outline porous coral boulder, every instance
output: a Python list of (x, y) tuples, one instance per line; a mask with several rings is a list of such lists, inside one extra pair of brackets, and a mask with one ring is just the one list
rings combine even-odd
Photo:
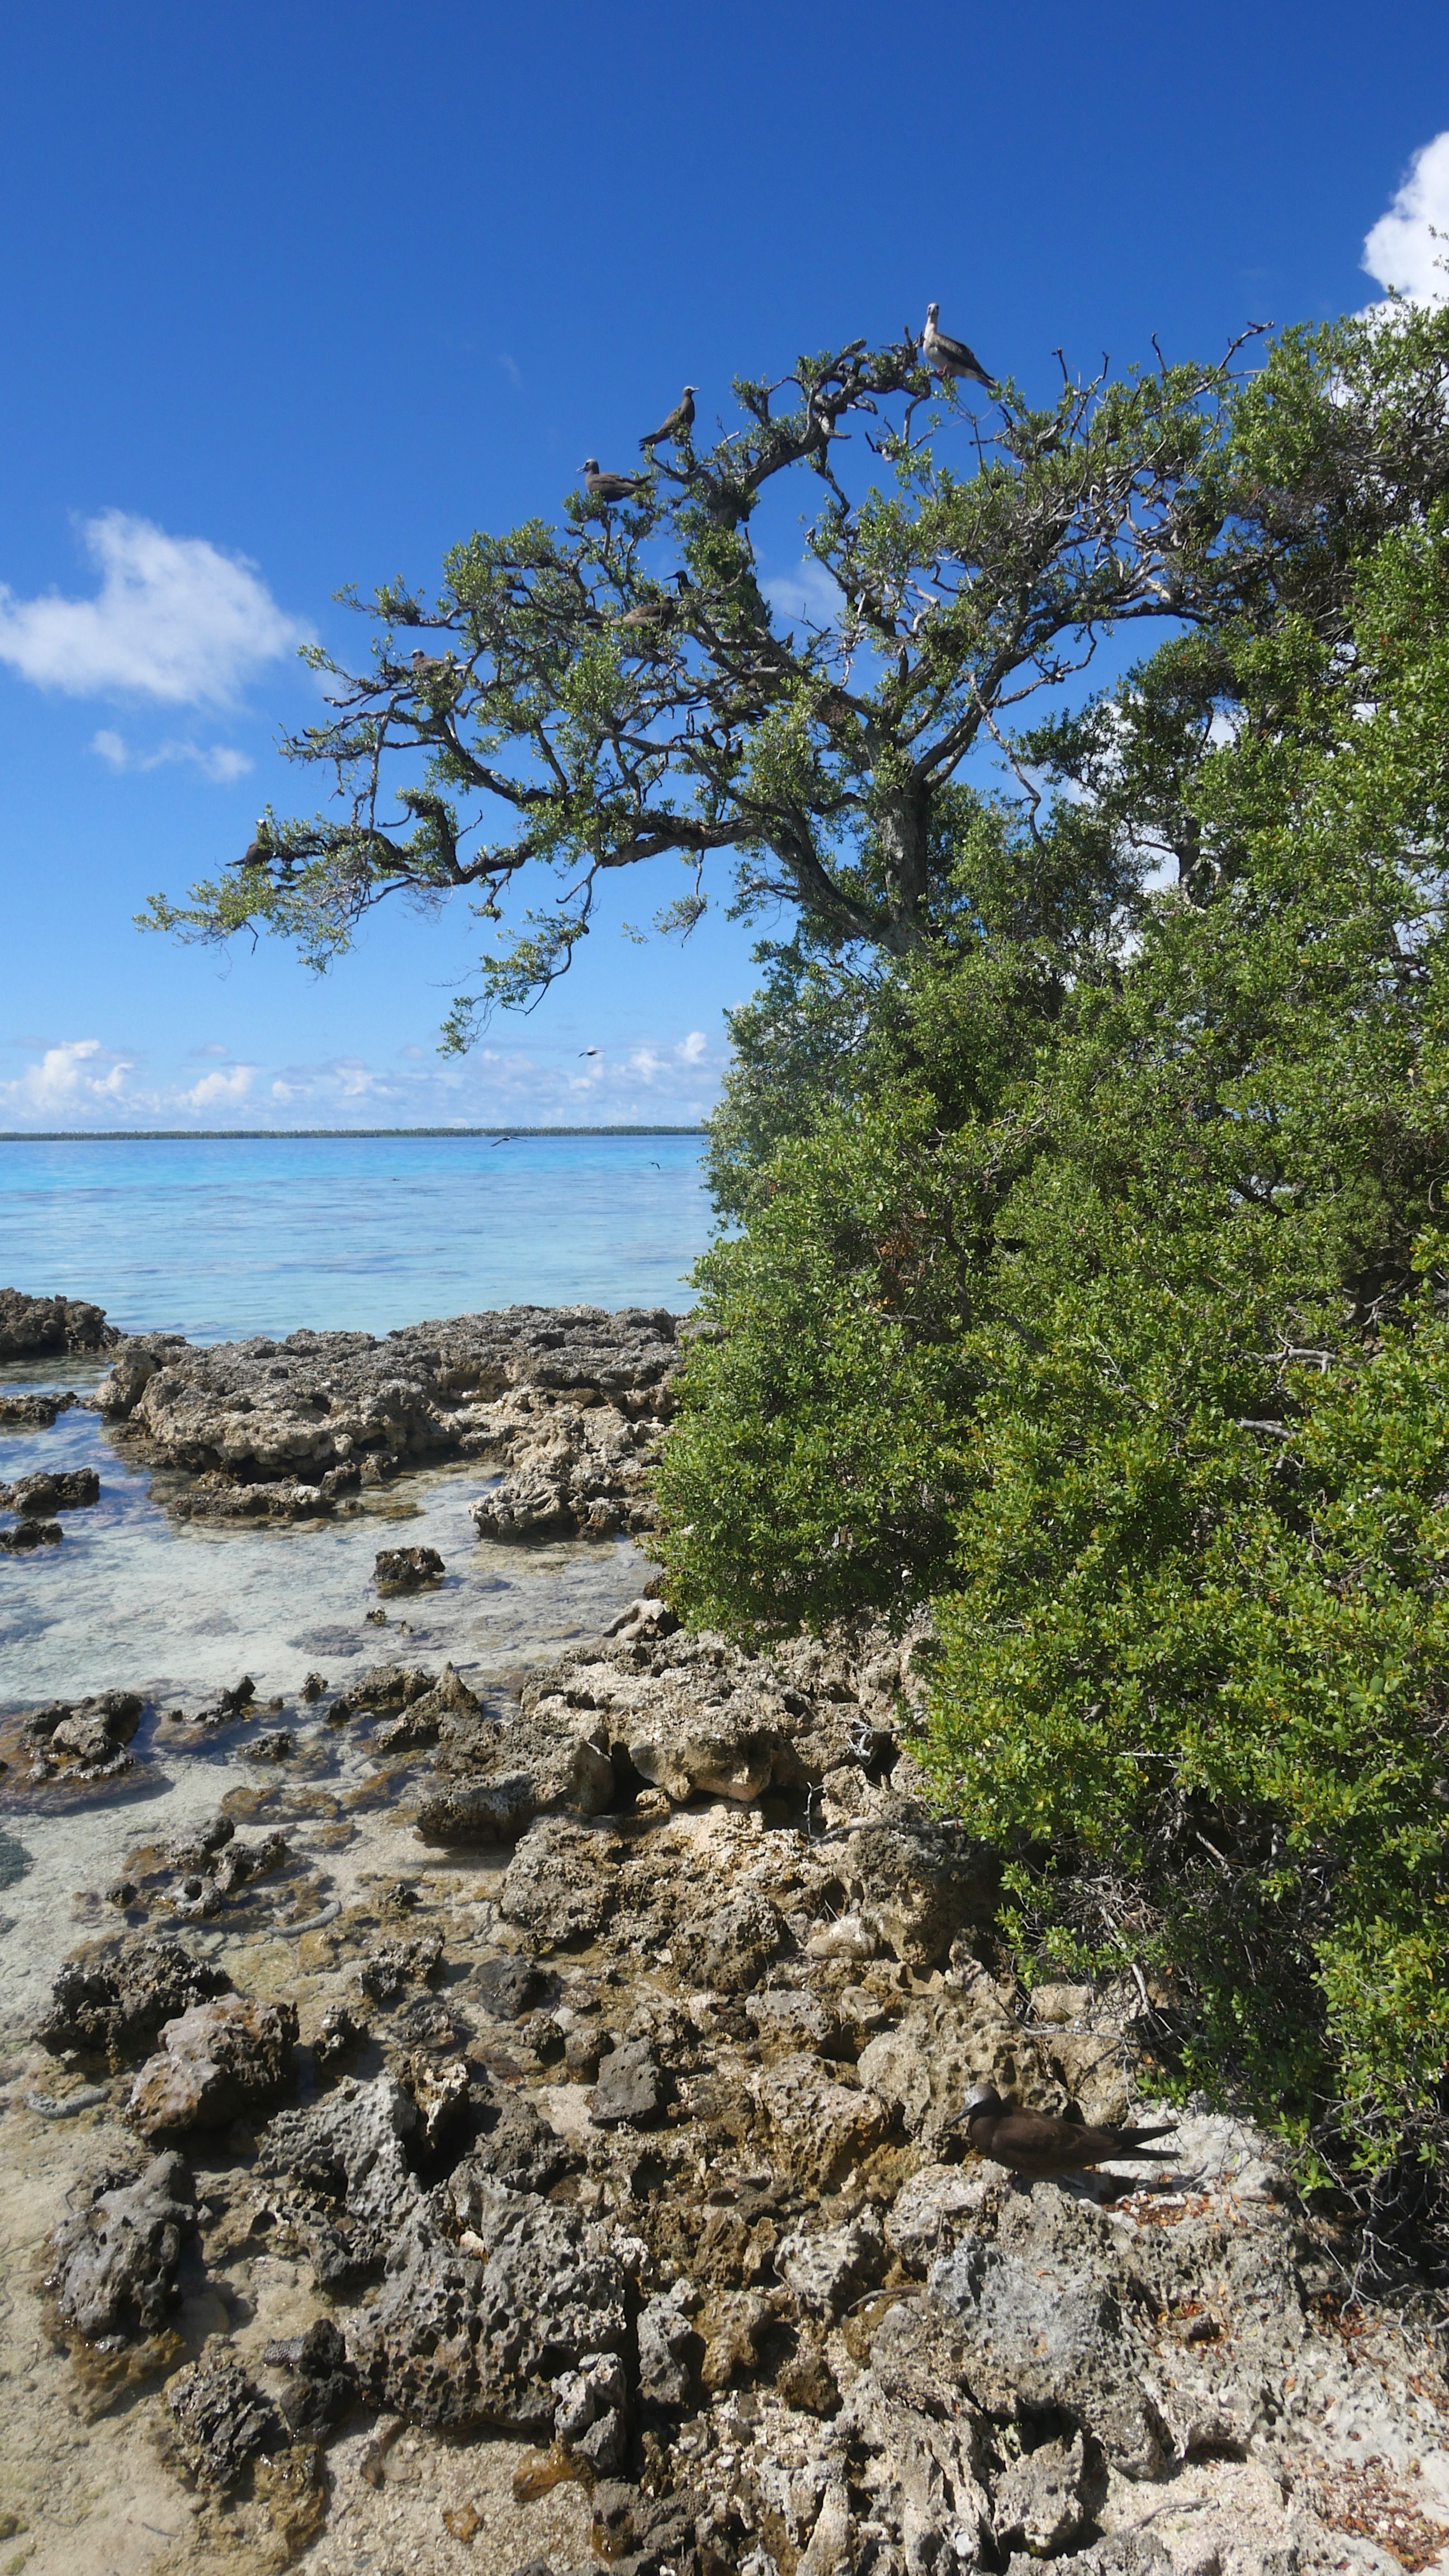
[[(469, 2221), (455, 2242), (431, 2214), (419, 2217), (393, 2246), (383, 2287), (360, 2328), (354, 2358), (375, 2402), (424, 2425), (458, 2431), (485, 2424), (547, 2441), (571, 2393), (559, 2384), (603, 2355), (623, 2352), (628, 2328), (626, 2277), (597, 2232), (576, 2213), (532, 2194), (519, 2194), (479, 2177), (468, 2196)], [(609, 2447), (607, 2433), (598, 2436), (593, 2451)]]
[(809, 2191), (832, 2191), (886, 2139), (890, 2126), (890, 2112), (874, 2091), (829, 2072), (815, 2056), (796, 2053), (750, 2075), (747, 2087), (756, 2112), (756, 2133), (776, 2169)]
[(519, 1843), (500, 1890), (499, 1909), (505, 1919), (531, 1932), (543, 1947), (565, 1946), (594, 1938), (613, 1915), (619, 1899), (619, 1867), (624, 1848), (602, 1828), (581, 1826), (563, 1818), (540, 1819)]
[(200, 2486), (225, 2492), (239, 2487), (260, 2455), (279, 2450), (287, 2440), (286, 2428), (275, 2406), (218, 2337), (211, 2340), (197, 2361), (168, 2381), (164, 2397), (170, 2421), (171, 2458)]
[(252, 2179), (253, 2205), (279, 2250), (306, 2254), (319, 2287), (331, 2290), (363, 2279), (382, 2265), (389, 2245), (416, 2214), (422, 2199), (406, 2150), (419, 2131), (420, 2115), (412, 2095), (390, 2074), (367, 2081), (344, 2077), (323, 2100), (307, 2108), (277, 2113), (260, 2138)]
[(178, 2294), (178, 2273), (184, 2239), (195, 2230), (197, 2216), (190, 2170), (178, 2154), (158, 2155), (139, 2172), (108, 2169), (93, 2178), (81, 2202), (58, 2223), (49, 2240), (46, 2285), (61, 2319), (91, 2341), (148, 2335), (160, 2329)]
[(298, 2022), (295, 2006), (229, 1996), (194, 2006), (162, 2028), (160, 2049), (145, 2064), (137, 2077), (126, 2108), (130, 2120), (149, 2138), (215, 2126), (267, 2107), (293, 2081)]
[(442, 1784), (422, 1797), (414, 1814), (415, 1829), (423, 1841), (443, 1845), (484, 1848), (515, 1844), (525, 1834), (537, 1811), (535, 1784), (528, 1772), (504, 1772)]
[(0, 1362), (50, 1356), (54, 1354), (99, 1352), (113, 1347), (123, 1340), (118, 1329), (107, 1324), (103, 1309), (88, 1302), (59, 1295), (35, 1297), (11, 1287), (0, 1288)]
[(50, 2006), (35, 2033), (43, 2046), (55, 2054), (73, 2051), (121, 2064), (148, 2049), (163, 2024), (227, 1991), (231, 1981), (221, 1967), (197, 1958), (176, 1941), (164, 1938), (138, 1942), (108, 1956), (75, 1958), (66, 1962), (55, 1979)]

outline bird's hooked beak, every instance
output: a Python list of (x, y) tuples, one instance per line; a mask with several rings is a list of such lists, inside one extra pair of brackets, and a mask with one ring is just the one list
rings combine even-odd
[(967, 2123), (978, 2112), (989, 2105), (997, 2105), (1000, 2099), (990, 2085), (978, 2085), (967, 2092), (961, 2106), (955, 2114), (943, 2124), (946, 2129)]

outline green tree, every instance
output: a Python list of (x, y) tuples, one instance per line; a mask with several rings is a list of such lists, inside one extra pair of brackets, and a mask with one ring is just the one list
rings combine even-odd
[[(1398, 2190), (1416, 2157), (1443, 2169), (1449, 1974), (1449, 1705), (1442, 1686), (1449, 1517), (1449, 1263), (1441, 1196), (1449, 1157), (1444, 903), (1449, 752), (1449, 319), (1441, 313), (1288, 338), (1240, 396), (1214, 471), (1238, 501), (1205, 568), (1219, 603), (1106, 699), (1018, 740), (1018, 757), (1068, 790), (1035, 821), (982, 812), (956, 852), (956, 911), (929, 953), (883, 969), (880, 1000), (816, 1002), (792, 1070), (795, 1134), (774, 1133), (760, 1103), (810, 963), (786, 969), (740, 1031), (746, 1057), (720, 1141), (742, 1230), (702, 1270), (705, 1320), (661, 1478), (674, 1597), (690, 1612), (758, 1635), (868, 1602), (898, 1615), (931, 1598), (938, 1637), (923, 1750), (943, 1803), (1003, 1853), (1020, 1957), (1158, 1977), (1172, 2004), (1157, 2034), (1183, 2079), (1234, 2085), (1310, 2139), (1330, 2169)], [(1032, 874), (1075, 899), (1014, 913), (1009, 890)], [(1137, 897), (1092, 907), (1079, 893), (1132, 885)]]
[[(678, 439), (621, 503), (573, 493), (562, 528), (532, 521), (502, 538), (477, 533), (452, 551), (433, 601), (398, 579), (359, 605), (377, 626), (368, 670), (350, 674), (319, 648), (309, 658), (331, 681), (333, 714), (286, 745), (291, 756), (336, 778), (343, 819), (264, 820), (248, 856), (181, 904), (153, 897), (147, 923), (205, 941), (265, 928), (294, 941), (317, 967), (344, 951), (365, 911), (394, 894), (429, 903), (463, 889), (492, 922), (517, 878), (552, 895), (483, 961), (478, 986), (454, 1005), (448, 1041), (462, 1046), (488, 1006), (525, 1003), (567, 967), (604, 873), (673, 852), (690, 868), (690, 889), (662, 919), (687, 930), (704, 907), (706, 862), (730, 852), (739, 910), (794, 906), (810, 941), (902, 958), (929, 941), (951, 891), (966, 763), (1009, 732), (1025, 702), (1088, 666), (1101, 634), (1128, 622), (1193, 612), (1195, 585), (1220, 528), (1212, 491), (1228, 370), (1168, 366), (1130, 382), (1070, 383), (1044, 408), (1004, 387), (988, 430), (964, 413), (951, 387), (939, 399), (910, 339), (803, 358), (780, 383), (736, 380), (740, 422), (707, 447)], [(822, 606), (790, 623), (770, 606), (756, 544), (756, 511), (804, 475), (815, 498), (807, 540)]]

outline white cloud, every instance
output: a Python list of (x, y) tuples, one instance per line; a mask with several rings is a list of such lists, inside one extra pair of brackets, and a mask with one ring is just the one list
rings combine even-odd
[(194, 764), (204, 776), (216, 783), (230, 784), (250, 771), (254, 765), (251, 757), (234, 747), (223, 745), (204, 746), (173, 738), (146, 752), (134, 750), (117, 731), (103, 728), (94, 735), (90, 748), (116, 770), (146, 772), (171, 764)]
[(275, 1126), (471, 1124), (694, 1121), (713, 1107), (726, 1058), (723, 1046), (696, 1029), (675, 1040), (638, 1038), (583, 1062), (571, 1044), (539, 1048), (491, 1044), (456, 1062), (413, 1044), (377, 1065), (355, 1054), (289, 1064), (237, 1061), (219, 1040), (179, 1046), (173, 1061), (142, 1060), (90, 1038), (52, 1044), (39, 1036), (11, 1041), (26, 1061), (15, 1079), (0, 1082), (0, 1124), (84, 1127), (258, 1124)]
[(0, 1100), (24, 1114), (50, 1114), (94, 1108), (121, 1100), (132, 1062), (103, 1049), (96, 1038), (58, 1043), (45, 1049), (39, 1062), (31, 1065), (15, 1080), (0, 1084)]
[(1438, 303), (1449, 297), (1449, 278), (1442, 263), (1449, 254), (1449, 136), (1448, 130), (1437, 135), (1417, 153), (1389, 209), (1371, 229), (1364, 243), (1362, 267), (1387, 290), (1395, 289), (1415, 303)]
[(217, 1070), (204, 1076), (191, 1088), (177, 1095), (178, 1105), (198, 1110), (239, 1104), (249, 1093), (256, 1068), (246, 1064), (240, 1064), (228, 1071)]
[(761, 587), (773, 611), (779, 618), (822, 627), (832, 627), (840, 617), (843, 602), (840, 587), (816, 556), (807, 552), (790, 572), (762, 578)]
[(627, 1069), (646, 1083), (672, 1082), (680, 1073), (702, 1070), (706, 1066), (709, 1050), (707, 1038), (703, 1032), (694, 1031), (670, 1048), (662, 1048), (647, 1042), (635, 1049), (627, 1058)]
[(55, 593), (23, 601), (0, 583), (0, 659), (37, 685), (81, 696), (122, 690), (172, 704), (228, 704), (255, 670), (302, 641), (304, 630), (283, 612), (246, 558), (227, 555), (204, 539), (173, 537), (149, 521), (113, 509), (86, 522), (82, 532), (87, 551), (102, 573), (100, 590), (90, 599), (69, 599)]

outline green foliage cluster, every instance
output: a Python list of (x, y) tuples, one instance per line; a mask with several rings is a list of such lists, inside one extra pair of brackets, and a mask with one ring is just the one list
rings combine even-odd
[(702, 1265), (704, 1319), (661, 1482), (672, 1595), (689, 1613), (759, 1637), (868, 1605), (903, 1623), (926, 1601), (935, 1609), (923, 1754), (944, 1805), (1005, 1857), (1009, 1933), (1025, 1963), (1134, 1976), (1151, 1996), (1163, 2072), (1272, 2110), (1322, 2171), (1386, 2195), (1449, 2160), (1449, 966), (1444, 917), (1449, 781), (1449, 316), (1406, 314), (1285, 337), (1237, 397), (1206, 502), (1233, 570), (1183, 628), (1111, 693), (1016, 740), (1014, 759), (1044, 790), (1037, 815), (958, 791), (950, 901), (926, 950), (884, 963), (801, 936), (735, 1026), (739, 1066), (715, 1131), (716, 1189), (738, 1226)]

